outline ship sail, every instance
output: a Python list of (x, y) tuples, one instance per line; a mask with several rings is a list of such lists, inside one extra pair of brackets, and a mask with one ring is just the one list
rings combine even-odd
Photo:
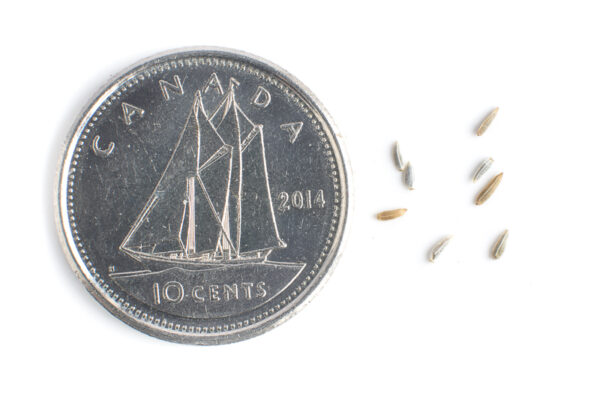
[(272, 250), (287, 246), (279, 237), (271, 197), (264, 148), (263, 127), (252, 122), (239, 106), (235, 98), (233, 82), (213, 112), (209, 115), (203, 105), (201, 92), (197, 90), (192, 108), (169, 161), (152, 194), (120, 246), (121, 250), (138, 260), (147, 259), (158, 261), (191, 263), (195, 264), (239, 262), (245, 260), (265, 259)]

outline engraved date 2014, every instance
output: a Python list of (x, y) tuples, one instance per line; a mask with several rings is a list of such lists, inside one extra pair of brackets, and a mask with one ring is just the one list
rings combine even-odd
[(326, 203), (324, 196), (324, 191), (321, 189), (314, 191), (309, 189), (302, 191), (297, 190), (290, 193), (284, 191), (279, 193), (278, 198), (279, 202), (278, 211), (282, 213), (288, 211), (292, 208), (297, 209), (301, 209), (324, 208)]

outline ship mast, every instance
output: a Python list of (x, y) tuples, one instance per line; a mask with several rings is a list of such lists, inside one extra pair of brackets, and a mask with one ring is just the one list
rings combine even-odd
[(195, 237), (196, 226), (195, 221), (195, 177), (187, 177), (188, 210), (188, 214), (187, 235), (186, 243), (185, 252), (188, 257), (196, 252)]

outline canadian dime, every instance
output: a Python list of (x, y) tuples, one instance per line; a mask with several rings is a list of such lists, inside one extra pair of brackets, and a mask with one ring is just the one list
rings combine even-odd
[(238, 51), (210, 48), (194, 48), (167, 53), (139, 62), (107, 85), (89, 104), (70, 136), (62, 159), (56, 196), (58, 224), (64, 247), (74, 269), (92, 294), (107, 309), (128, 324), (148, 334), (171, 341), (201, 344), (217, 344), (237, 341), (256, 336), (289, 318), (315, 291), (331, 271), (339, 252), (348, 215), (348, 174), (338, 132), (321, 104), (299, 81), (271, 63)]

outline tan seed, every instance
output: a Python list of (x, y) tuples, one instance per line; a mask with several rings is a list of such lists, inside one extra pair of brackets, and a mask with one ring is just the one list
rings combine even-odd
[(480, 205), (489, 199), (496, 189), (500, 183), (504, 173), (500, 173), (490, 180), (487, 185), (483, 188), (477, 196), (475, 202), (476, 205)]
[(505, 230), (500, 236), (497, 240), (493, 247), (492, 252), (492, 256), (496, 259), (500, 258), (504, 252), (508, 235), (508, 230)]
[(496, 107), (495, 109), (486, 116), (477, 130), (476, 134), (479, 136), (483, 135), (498, 113), (499, 107)]
[(385, 211), (381, 212), (376, 215), (377, 219), (380, 220), (384, 221), (394, 219), (404, 215), (408, 209), (404, 208), (400, 208), (402, 209), (397, 209)]

